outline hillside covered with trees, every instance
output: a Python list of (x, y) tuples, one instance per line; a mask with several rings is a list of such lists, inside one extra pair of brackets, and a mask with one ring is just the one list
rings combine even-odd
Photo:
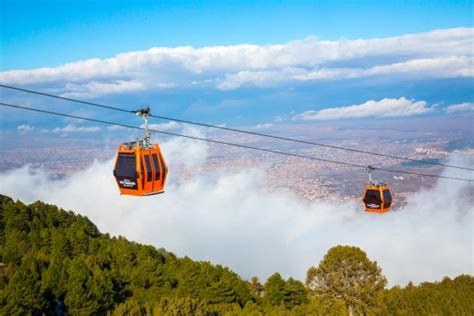
[(262, 285), (256, 276), (247, 282), (227, 268), (207, 262), (196, 262), (187, 257), (179, 258), (167, 251), (129, 241), (122, 237), (114, 237), (101, 233), (94, 224), (84, 217), (41, 202), (27, 205), (0, 194), (0, 315), (44, 314), (54, 315), (288, 315), (474, 315), (474, 276), (462, 275), (452, 280), (446, 277), (441, 282), (386, 288), (387, 282), (379, 266), (357, 247), (337, 246), (331, 249), (317, 266), (309, 267), (305, 284), (292, 278), (286, 280), (278, 273), (273, 274)]

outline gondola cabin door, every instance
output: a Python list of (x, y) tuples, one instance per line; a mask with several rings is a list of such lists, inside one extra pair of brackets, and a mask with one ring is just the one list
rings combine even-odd
[(142, 160), (143, 172), (143, 188), (144, 194), (148, 193), (149, 192), (153, 192), (153, 167), (152, 167), (150, 154), (148, 150), (144, 150), (141, 155)]
[(155, 149), (156, 150), (152, 150), (151, 155), (151, 160), (153, 167), (154, 182), (153, 183), (153, 191), (157, 192), (162, 191), (164, 190), (165, 180), (166, 182), (167, 171), (167, 167), (160, 151)]

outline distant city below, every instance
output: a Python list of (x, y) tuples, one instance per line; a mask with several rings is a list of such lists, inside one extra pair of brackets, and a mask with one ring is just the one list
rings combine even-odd
[[(291, 157), (287, 157), (224, 146), (209, 145), (207, 159), (194, 169), (185, 168), (175, 157), (167, 157), (170, 170), (170, 181), (183, 182), (206, 173), (224, 170), (237, 173), (247, 169), (264, 169), (268, 191), (290, 192), (305, 200), (321, 200), (335, 202), (353, 201), (359, 199), (368, 175), (365, 170)], [(423, 132), (413, 128), (399, 130), (385, 129), (366, 129), (350, 127), (338, 129), (313, 125), (287, 125), (270, 127), (265, 132), (350, 148), (435, 162), (443, 162), (454, 152), (469, 159), (474, 159), (474, 143), (468, 136), (471, 131), (462, 128), (457, 129)], [(127, 140), (130, 136), (121, 139), (93, 140), (60, 138), (53, 140), (49, 138), (37, 139), (32, 146), (28, 146), (28, 138), (16, 141), (14, 146), (3, 148), (0, 152), (0, 171), (2, 172), (29, 164), (33, 168), (44, 168), (59, 178), (85, 169), (92, 164), (94, 160), (105, 161), (113, 159), (116, 148), (121, 141)], [(378, 157), (331, 149), (285, 142), (270, 141), (254, 136), (225, 133), (218, 132), (207, 135), (214, 139), (254, 145), (328, 159), (396, 169), (411, 170), (426, 173), (438, 174), (442, 171), (441, 167)], [(395, 209), (402, 207), (407, 198), (422, 187), (431, 187), (437, 179), (410, 175), (375, 172), (375, 177), (391, 185), (395, 198)]]

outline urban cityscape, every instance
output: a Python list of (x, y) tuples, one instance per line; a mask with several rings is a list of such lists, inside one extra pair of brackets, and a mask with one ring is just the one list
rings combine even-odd
[[(275, 192), (286, 192), (308, 201), (318, 200), (339, 203), (359, 200), (368, 175), (365, 169), (294, 157), (283, 156), (221, 145), (212, 144), (208, 146), (206, 160), (192, 171), (175, 162), (168, 162), (177, 169), (169, 170), (172, 178), (168, 181), (184, 182), (191, 177), (197, 177), (201, 174), (224, 170), (231, 173), (236, 173), (251, 169), (264, 170), (267, 190)], [(336, 130), (332, 128), (309, 125), (286, 125), (268, 128), (265, 133), (272, 134), (285, 133), (304, 140), (336, 146), (431, 162), (443, 162), (451, 153), (470, 159), (474, 157), (473, 144), (464, 137), (471, 132), (468, 125), (449, 132), (443, 131), (425, 131), (420, 138), (420, 131), (386, 130), (380, 129), (366, 130), (358, 129), (356, 135), (351, 128)], [(107, 144), (100, 140), (81, 139), (64, 137), (51, 142), (44, 140), (45, 144), (41, 145), (42, 140), (27, 148), (21, 146), (28, 142), (16, 141), (13, 146), (2, 148), (0, 158), (0, 172), (28, 165), (32, 168), (41, 168), (60, 178), (85, 169), (95, 161), (107, 161), (115, 157), (115, 146), (119, 144), (120, 140), (108, 140)], [(324, 159), (353, 163), (363, 166), (370, 166), (440, 175), (443, 169), (439, 166), (410, 162), (318, 146), (302, 145), (289, 142), (268, 141), (257, 136), (224, 133), (211, 131), (208, 136), (213, 139), (247, 144)], [(395, 172), (391, 173), (375, 171), (374, 177), (390, 185), (395, 196), (394, 210), (402, 208), (408, 198), (421, 188), (430, 188), (438, 179)], [(319, 135), (315, 140), (307, 135)]]

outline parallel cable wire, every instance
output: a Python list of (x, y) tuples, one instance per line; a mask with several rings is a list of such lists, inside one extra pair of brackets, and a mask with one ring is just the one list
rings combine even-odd
[[(312, 160), (348, 166), (363, 169), (367, 169), (367, 166), (353, 163), (327, 159), (316, 157), (298, 154), (275, 150), (240, 144), (199, 137), (164, 131), (161, 131), (150, 129), (151, 132), (166, 135), (191, 139), (211, 143), (230, 146), (275, 154), (288, 156)], [(132, 129), (145, 130), (142, 127), (131, 125), (84, 117), (57, 112), (45, 110), (0, 102), (1, 106), (36, 112), (87, 121), (115, 126), (119, 126)], [(464, 181), (474, 182), (474, 179), (470, 179), (446, 176), (420, 173), (402, 170), (390, 169), (378, 167), (374, 167), (374, 170), (378, 170), (386, 172), (403, 174), (407, 174), (425, 177), (439, 178)]]
[[(287, 137), (268, 134), (233, 128), (215, 125), (170, 117), (151, 114), (148, 116), (165, 120), (172, 121), (204, 127), (222, 130), (239, 133), (268, 138), (316, 146), (340, 150), (357, 153), (371, 155), (388, 158), (408, 161), (420, 163), (428, 165), (440, 166), (471, 171), (474, 171), (474, 169), (470, 168), (423, 160), (406, 157), (380, 153), (362, 150), (315, 142), (296, 139)], [(0, 87), (38, 95), (54, 98), (77, 103), (103, 108), (113, 110), (129, 113), (134, 113), (137, 111), (128, 110), (116, 107), (75, 99), (60, 96), (42, 92), (1, 84)]]
[(52, 94), (36, 91), (27, 89), (0, 84), (0, 87), (19, 91), (38, 95), (54, 98), (67, 101), (98, 107), (106, 109), (114, 110), (129, 113), (136, 113), (136, 111), (127, 110), (116, 107), (99, 104), (97, 103), (80, 100), (64, 97)]

